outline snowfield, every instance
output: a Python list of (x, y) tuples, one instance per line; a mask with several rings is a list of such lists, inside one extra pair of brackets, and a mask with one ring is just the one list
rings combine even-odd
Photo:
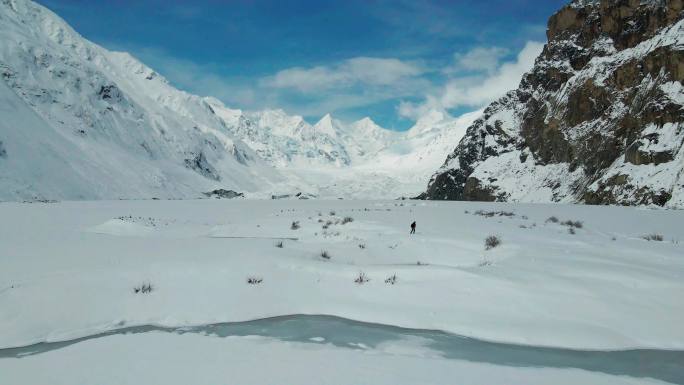
[[(684, 349), (684, 300), (684, 266), (682, 212), (610, 207), (403, 201), (196, 200), (192, 201), (121, 201), (0, 204), (0, 310), (0, 340), (0, 347), (7, 348), (40, 342), (71, 339), (125, 326), (142, 325), (186, 326), (231, 321), (240, 321), (291, 314), (328, 314), (355, 320), (422, 329), (435, 329), (490, 341), (583, 349), (615, 349), (638, 348)], [(563, 220), (582, 221), (582, 228), (573, 228), (547, 220), (551, 215)], [(484, 239), (491, 234), (499, 237), (502, 245), (485, 251)], [(479, 210), (511, 212), (513, 216), (486, 216), (474, 214)], [(134, 294), (134, 287), (150, 282), (153, 292)], [(409, 236), (408, 224), (415, 219), (418, 225), (417, 235)], [(664, 241), (647, 241), (641, 237), (653, 234), (662, 236)], [(361, 272), (371, 280), (363, 284), (353, 282)], [(264, 279), (259, 285), (246, 284), (248, 276)], [(396, 285), (385, 284), (385, 280), (396, 273)], [(354, 218), (352, 222), (341, 224), (344, 217)], [(293, 221), (299, 222), (300, 229), (291, 229)]]
[[(43, 342), (66, 341), (139, 325), (183, 327), (302, 314), (333, 315), (353, 320), (420, 329), (440, 330), (485, 341), (587, 350), (659, 349), (684, 350), (684, 300), (683, 212), (614, 207), (414, 201), (274, 200), (208, 200), (118, 201), (38, 203), (0, 203), (0, 371), (17, 380), (3, 383), (215, 383), (222, 373), (233, 373), (235, 383), (264, 383), (278, 376), (288, 383), (357, 383), (355, 373), (368, 383), (440, 383), (460, 372), (464, 383), (643, 383), (647, 380), (564, 368), (541, 369), (449, 359), (412, 340), (368, 347), (361, 336), (353, 347), (332, 346), (315, 333), (304, 341), (285, 341), (267, 337), (230, 336), (220, 340), (199, 334), (183, 335), (156, 332), (104, 336), (24, 358), (3, 357), (3, 350)], [(487, 251), (484, 238), (494, 234), (502, 244)], [(184, 368), (189, 366), (202, 376), (190, 382)], [(310, 365), (326, 367), (314, 375), (304, 374)], [(44, 376), (57, 370), (65, 375), (52, 382)], [(409, 236), (409, 222), (418, 221), (417, 234)], [(120, 366), (111, 377), (110, 363)], [(85, 364), (93, 371), (80, 371)], [(260, 283), (247, 284), (249, 277)]]
[(159, 332), (118, 335), (87, 341), (58, 350), (18, 359), (0, 359), (0, 371), (14, 383), (66, 385), (79, 384), (201, 384), (327, 384), (446, 384), (456, 380), (460, 384), (487, 384), (498, 383), (531, 385), (562, 384), (598, 384), (602, 385), (625, 384), (665, 384), (657, 380), (610, 375), (573, 369), (520, 367), (477, 363), (464, 360), (451, 360), (435, 355), (418, 341), (401, 341), (386, 343), (373, 349), (363, 348), (341, 348), (319, 343), (282, 342), (274, 339), (254, 336), (220, 338), (190, 334), (175, 335)]

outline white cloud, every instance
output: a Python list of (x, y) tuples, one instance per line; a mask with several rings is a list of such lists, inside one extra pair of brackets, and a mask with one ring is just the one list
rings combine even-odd
[(508, 53), (508, 50), (500, 47), (477, 47), (464, 54), (455, 54), (454, 57), (456, 64), (452, 69), (455, 71), (461, 70), (493, 73), (499, 66), (500, 59)]
[(273, 88), (292, 88), (306, 93), (319, 92), (335, 88), (344, 88), (359, 85), (382, 86), (391, 86), (398, 82), (417, 77), (425, 72), (421, 67), (414, 63), (405, 62), (398, 59), (390, 58), (356, 57), (331, 66), (318, 66), (309, 68), (295, 67), (279, 71), (274, 75), (261, 79), (261, 86)]
[[(476, 49), (461, 57), (454, 68), (469, 69), (480, 68), (481, 74), (469, 74), (450, 77), (439, 93), (427, 95), (422, 103), (418, 104), (403, 102), (396, 108), (400, 116), (415, 120), (431, 109), (443, 110), (461, 107), (479, 108), (497, 99), (517, 87), (523, 75), (533, 67), (535, 59), (542, 51), (544, 43), (529, 41), (517, 56), (515, 61), (499, 63), (498, 58), (502, 54), (495, 49)], [(482, 66), (476, 67), (477, 60), (482, 61)]]

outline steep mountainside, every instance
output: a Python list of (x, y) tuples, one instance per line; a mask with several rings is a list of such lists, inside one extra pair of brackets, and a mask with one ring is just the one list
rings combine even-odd
[(682, 18), (683, 0), (575, 0), (550, 18), (547, 32), (548, 42), (531, 72), (525, 75), (518, 88), (487, 107), (482, 117), (469, 127), (464, 137), (430, 181), (427, 190), (421, 197), (427, 199), (547, 202), (578, 202), (596, 204), (655, 205), (673, 207), (684, 207), (684, 88), (684, 22)]
[(126, 53), (109, 51), (84, 39), (55, 14), (29, 0), (0, 0), (0, 113), (0, 200), (55, 199), (180, 198), (202, 197), (203, 193), (217, 189), (236, 190), (254, 198), (303, 192), (322, 197), (388, 198), (419, 193), (425, 181), (463, 134), (464, 122), (470, 122), (470, 117), (456, 120), (448, 116), (421, 122), (405, 134), (380, 128), (369, 117), (346, 125), (328, 115), (312, 126), (301, 117), (288, 115), (281, 110), (247, 112), (230, 108), (214, 98), (196, 96), (177, 90), (160, 75)]
[(160, 197), (171, 198), (200, 196), (201, 192), (224, 186), (256, 191), (284, 179), (277, 172), (259, 158), (247, 145), (230, 137), (224, 122), (214, 114), (204, 99), (174, 89), (160, 76), (127, 54), (110, 52), (82, 38), (59, 18), (45, 8), (25, 0), (2, 0), (0, 6), (0, 91), (2, 114), (0, 131), (3, 153), (0, 163), (0, 199), (46, 198), (51, 199), (142, 198)]

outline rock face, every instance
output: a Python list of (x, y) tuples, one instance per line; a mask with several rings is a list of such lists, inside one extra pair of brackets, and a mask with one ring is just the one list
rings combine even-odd
[(592, 204), (655, 205), (673, 207), (684, 207), (684, 88), (684, 43), (683, 0), (574, 0), (550, 18), (547, 32), (548, 42), (531, 71), (523, 77), (520, 86), (486, 108), (482, 117), (475, 121), (454, 151), (431, 179), (426, 192), (419, 197), (426, 199), (547, 202), (578, 202)]

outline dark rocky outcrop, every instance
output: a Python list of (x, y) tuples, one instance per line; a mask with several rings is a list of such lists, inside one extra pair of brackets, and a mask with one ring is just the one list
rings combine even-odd
[(207, 178), (217, 181), (221, 180), (220, 176), (216, 170), (208, 161), (205, 156), (203, 152), (199, 152), (192, 157), (184, 160), (185, 165), (186, 167), (195, 171)]
[(548, 41), (532, 70), (523, 77), (520, 86), (486, 108), (482, 117), (474, 122), (454, 151), (430, 180), (426, 192), (418, 197), (424, 199), (503, 201), (558, 201), (597, 204), (654, 205), (678, 207), (684, 205), (683, 145), (684, 139), (684, 43), (683, 0), (575, 0), (550, 17), (547, 33)]
[(240, 198), (244, 197), (244, 193), (237, 192), (233, 190), (220, 189), (216, 189), (209, 192), (205, 192), (204, 195), (211, 198), (211, 197), (221, 199), (227, 199)]

